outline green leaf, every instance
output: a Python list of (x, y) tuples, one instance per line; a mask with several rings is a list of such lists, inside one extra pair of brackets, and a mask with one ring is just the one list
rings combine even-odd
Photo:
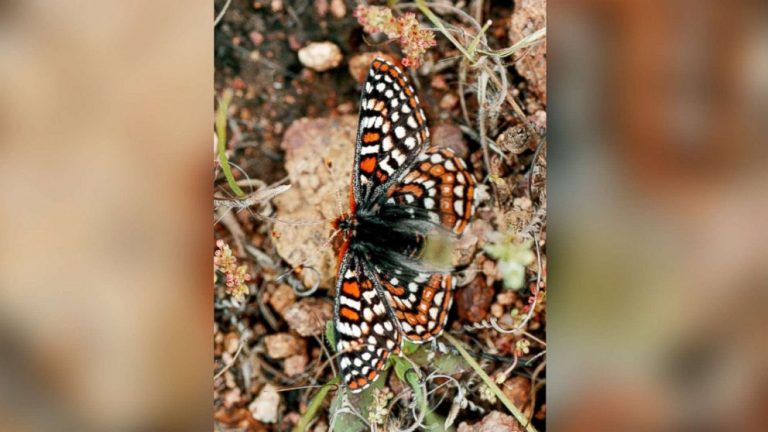
[(364, 417), (368, 418), (371, 410), (371, 406), (375, 401), (375, 392), (377, 389), (381, 389), (385, 387), (389, 373), (388, 368), (380, 372), (380, 377), (372, 384), (360, 393), (358, 405)]
[(498, 260), (497, 267), (502, 275), (505, 288), (517, 290), (525, 286), (525, 272), (526, 266), (531, 265), (537, 257), (531, 249), (533, 242), (531, 239), (521, 243), (516, 243), (512, 237), (506, 237), (498, 241), (485, 245), (484, 250), (492, 257)]
[(335, 329), (334, 325), (333, 320), (327, 320), (325, 334), (333, 352), (336, 352), (336, 338)]
[(445, 353), (435, 357), (433, 364), (434, 364), (436, 370), (443, 374), (450, 375), (465, 369), (469, 367), (469, 366), (460, 355)]
[[(333, 432), (359, 432), (367, 430), (366, 425), (355, 415), (348, 413), (335, 414), (335, 419), (333, 425)], [(333, 417), (336, 412), (342, 408), (344, 389), (340, 388), (331, 404), (329, 411), (329, 417)], [(295, 429), (294, 432), (298, 432)]]
[(404, 354), (409, 356), (417, 351), (421, 346), (421, 345), (412, 342), (408, 340), (404, 340), (403, 345), (403, 352)]
[(219, 159), (219, 163), (222, 169), (228, 184), (235, 194), (240, 197), (245, 195), (236, 182), (232, 173), (226, 154), (227, 110), (232, 98), (233, 94), (231, 89), (226, 89), (223, 94), (216, 113), (215, 124), (218, 142), (217, 147)]
[(309, 424), (316, 414), (330, 390), (340, 382), (340, 377), (337, 376), (321, 387), (321, 388), (312, 400), (306, 411), (293, 430), (293, 432), (302, 432), (306, 430)]
[(389, 360), (393, 363), (396, 374), (401, 381), (408, 384), (412, 389), (420, 408), (424, 412), (426, 412), (426, 399), (422, 392), (422, 388), (420, 384), (418, 371), (415, 370), (410, 363), (400, 356), (391, 356)]

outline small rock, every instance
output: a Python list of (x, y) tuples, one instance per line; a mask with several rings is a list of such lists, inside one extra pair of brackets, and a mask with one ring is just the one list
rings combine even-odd
[(257, 397), (248, 407), (251, 413), (255, 419), (263, 423), (275, 423), (278, 418), (278, 411), (280, 400), (280, 396), (277, 390), (277, 388), (270, 384), (266, 384)]
[(262, 34), (257, 31), (253, 31), (249, 33), (249, 35), (250, 39), (255, 46), (257, 46), (261, 44), (264, 40), (264, 36)]
[(274, 292), (269, 296), (269, 303), (276, 312), (282, 316), (286, 308), (287, 308), (296, 302), (296, 296), (292, 288), (287, 284), (280, 284)]
[(320, 17), (324, 17), (327, 13), (329, 8), (328, 0), (316, 0), (315, 3), (315, 9), (317, 13)]
[(529, 146), (531, 142), (531, 136), (529, 130), (523, 125), (516, 125), (507, 129), (496, 138), (496, 143), (499, 147), (516, 155), (520, 154), (529, 149)]
[(320, 420), (315, 426), (313, 430), (313, 432), (327, 432), (329, 427), (327, 423), (322, 420)]
[(466, 266), (471, 264), (475, 253), (477, 249), (478, 238), (470, 229), (463, 234), (459, 239), (454, 250), (453, 263), (456, 267)]
[(448, 86), (445, 80), (442, 75), (435, 75), (432, 79), (430, 85), (431, 83), (431, 87), (437, 90), (447, 90)]
[(238, 334), (234, 332), (231, 332), (226, 334), (224, 342), (225, 351), (230, 354), (234, 354), (239, 347), (240, 343), (240, 339)]
[(468, 149), (464, 139), (460, 128), (452, 124), (441, 124), (431, 128), (431, 142), (433, 146), (448, 148), (452, 149), (458, 156), (465, 159), (468, 153)]
[(340, 48), (331, 42), (313, 42), (298, 51), (298, 56), (301, 63), (305, 66), (319, 72), (327, 71), (339, 65), (343, 57)]
[(530, 414), (530, 412), (525, 411), (530, 411), (531, 407), (529, 406), (530, 400), (531, 382), (526, 377), (520, 376), (514, 376), (505, 381), (501, 387), (504, 394), (511, 400), (513, 404), (526, 414)]
[(330, 302), (315, 298), (305, 298), (286, 309), (283, 316), (290, 328), (303, 337), (318, 336), (324, 333), (327, 321), (333, 317), (333, 308)]
[[(294, 121), (285, 131), (281, 147), (285, 152), (285, 168), (294, 187), (274, 199), (277, 212), (276, 218), (303, 221), (330, 220), (339, 216), (338, 203), (347, 208), (349, 202), (342, 197), (348, 197), (357, 128), (357, 114), (331, 118), (305, 118)], [(326, 244), (333, 230), (329, 223), (321, 225), (298, 225), (282, 231), (280, 238), (273, 238), (278, 254), (292, 266), (304, 263), (314, 268), (321, 277), (321, 288), (327, 288), (335, 284), (336, 252)], [(314, 272), (302, 272), (300, 277), (306, 287), (310, 287), (316, 283), (318, 274)], [(333, 167), (333, 178), (324, 161), (331, 160)], [(339, 185), (342, 201), (338, 202), (335, 185)]]
[(370, 52), (358, 54), (352, 57), (349, 62), (349, 70), (351, 75), (358, 83), (362, 84), (366, 77), (371, 64), (377, 57), (387, 60), (396, 65), (397, 61), (391, 56), (380, 51)]
[(538, 110), (528, 117), (529, 119), (539, 131), (545, 131), (547, 128), (547, 115), (545, 110)]
[(498, 319), (499, 318), (504, 315), (504, 307), (497, 303), (495, 303), (491, 305), (490, 311), (491, 315)]
[(505, 414), (498, 411), (493, 411), (487, 415), (480, 421), (471, 425), (465, 422), (461, 423), (458, 428), (458, 432), (523, 432), (523, 429), (514, 417)]
[(337, 18), (343, 18), (346, 14), (346, 7), (343, 0), (331, 0), (330, 10), (333, 16)]
[(302, 45), (298, 38), (293, 34), (292, 34), (288, 36), (288, 40), (289, 46), (293, 51), (298, 51), (301, 49)]
[(454, 297), (459, 317), (466, 321), (475, 323), (483, 321), (488, 317), (489, 311), (494, 294), (494, 289), (488, 286), (485, 280), (485, 276), (481, 274), (476, 277), (468, 285), (457, 290)]
[[(540, 98), (542, 103), (546, 106), (547, 98), (546, 77), (547, 73), (546, 62), (546, 41), (541, 41), (537, 45), (519, 52), (524, 55), (515, 62), (515, 68), (527, 81), (532, 92)], [(525, 37), (546, 26), (546, 0), (516, 0), (514, 10), (512, 14), (509, 35), (510, 43), (516, 43)]]
[(308, 362), (307, 356), (302, 354), (303, 355), (297, 355), (291, 356), (285, 359), (283, 369), (285, 374), (289, 376), (295, 376), (304, 373)]
[(274, 359), (282, 359), (294, 355), (304, 354), (306, 350), (306, 342), (302, 339), (295, 336), (289, 333), (276, 333), (278, 334), (269, 335), (264, 338), (267, 354)]
[(459, 97), (452, 93), (446, 93), (441, 99), (439, 103), (439, 107), (444, 110), (450, 110), (457, 106), (459, 102)]
[(496, 298), (497, 303), (503, 306), (508, 306), (514, 304), (518, 297), (515, 291), (505, 291), (498, 294)]
[(241, 393), (240, 388), (236, 387), (225, 391), (222, 398), (222, 402), (225, 407), (230, 408), (234, 406), (239, 403), (240, 403), (241, 399)]
[(241, 77), (238, 76), (233, 79), (231, 86), (236, 90), (242, 90), (246, 88), (247, 86), (245, 82)]

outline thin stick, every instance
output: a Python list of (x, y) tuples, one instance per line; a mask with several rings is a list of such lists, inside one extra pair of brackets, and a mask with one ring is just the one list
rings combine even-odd
[(227, 0), (227, 2), (224, 6), (223, 8), (215, 19), (214, 23), (214, 27), (216, 27), (223, 17), (229, 6), (231, 2), (231, 0)]
[(214, 380), (218, 379), (218, 378), (235, 364), (240, 353), (245, 345), (244, 341), (240, 341), (239, 347), (233, 357), (232, 361), (227, 364), (218, 372), (214, 375)]

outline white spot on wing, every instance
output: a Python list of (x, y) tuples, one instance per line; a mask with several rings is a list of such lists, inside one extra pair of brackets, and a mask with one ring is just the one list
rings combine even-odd
[(382, 147), (384, 151), (390, 151), (393, 147), (393, 145), (392, 140), (390, 136), (386, 136), (383, 140), (382, 143)]
[(463, 200), (455, 200), (454, 202), (454, 206), (453, 206), (455, 211), (459, 216), (463, 216), (464, 209), (463, 208)]
[(341, 296), (340, 299), (340, 304), (348, 306), (355, 310), (360, 310), (360, 302), (350, 298), (347, 296)]
[(397, 161), (398, 165), (398, 166), (402, 166), (406, 159), (406, 155), (401, 152), (397, 149), (394, 149), (391, 154), (393, 158)]
[(433, 298), (434, 303), (437, 304), (442, 304), (444, 293), (443, 291), (438, 291)]

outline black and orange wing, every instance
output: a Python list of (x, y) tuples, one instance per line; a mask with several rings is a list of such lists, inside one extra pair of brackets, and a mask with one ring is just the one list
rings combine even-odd
[(464, 231), (475, 211), (475, 199), (476, 181), (463, 160), (448, 148), (431, 148), (418, 156), (415, 166), (397, 183), (391, 186), (387, 193), (386, 204), (412, 208), (419, 211), (412, 214), (426, 213), (426, 217), (434, 223), (440, 225), (458, 235)]
[[(451, 149), (431, 148), (419, 155), (413, 168), (397, 183), (392, 185), (388, 191), (385, 206), (398, 209), (403, 208), (414, 217), (424, 218), (456, 235), (463, 233), (475, 211), (475, 194), (476, 182), (463, 160), (455, 155)], [(424, 342), (434, 339), (442, 332), (451, 306), (455, 281), (449, 272), (419, 272), (415, 274), (385, 267), (377, 269), (377, 276), (393, 312), (405, 337), (414, 342)]]
[(421, 108), (419, 100), (405, 73), (398, 67), (384, 60), (377, 58), (370, 67), (364, 86), (361, 98), (358, 131), (356, 142), (355, 163), (353, 178), (354, 199), (358, 206), (374, 203), (413, 163), (423, 148), (428, 145), (429, 135), (425, 114)]
[(401, 337), (396, 323), (388, 313), (384, 301), (379, 294), (363, 260), (348, 250), (343, 258), (339, 269), (335, 310), (336, 349), (339, 354), (338, 360), (344, 382), (353, 393), (361, 391), (377, 379), (390, 354), (400, 352)]
[(428, 342), (441, 334), (445, 326), (453, 298), (453, 291), (455, 282), (450, 273), (419, 273), (409, 280), (402, 275), (389, 275), (379, 271), (377, 276), (385, 295), (404, 337), (413, 342), (419, 343)]

